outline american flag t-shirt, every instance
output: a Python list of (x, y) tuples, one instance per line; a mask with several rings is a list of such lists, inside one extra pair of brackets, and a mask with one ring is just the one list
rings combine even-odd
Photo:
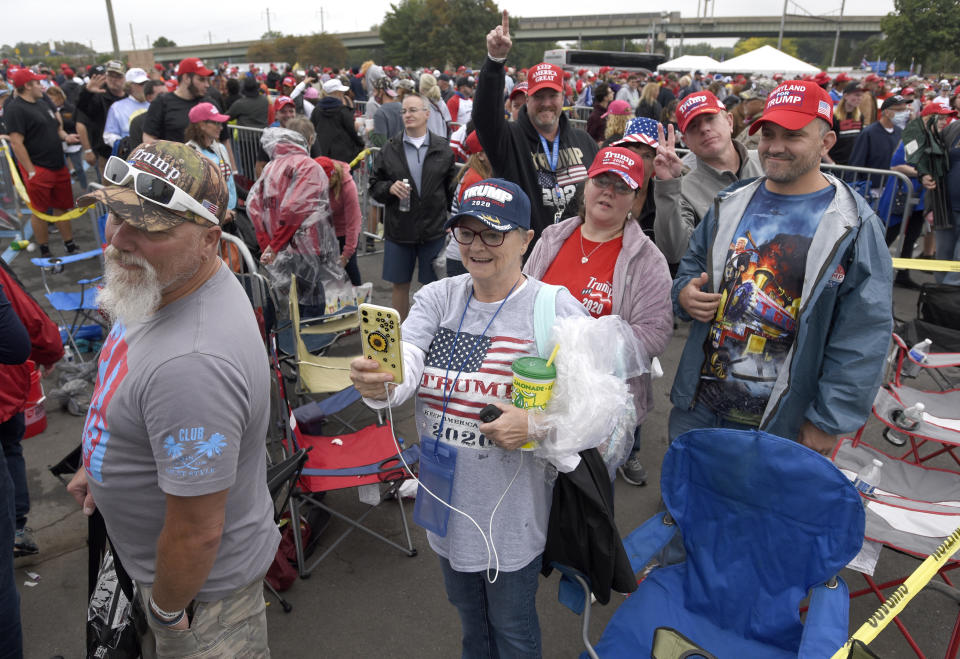
[[(478, 449), (490, 448), (490, 444), (478, 430), (480, 410), (491, 402), (509, 403), (512, 393), (512, 362), (518, 358), (536, 353), (535, 342), (507, 336), (487, 336), (462, 332), (458, 335), (449, 328), (440, 327), (435, 335), (427, 355), (418, 393), (431, 434), (435, 434), (443, 417), (441, 440), (461, 446)], [(445, 391), (449, 399), (443, 415)]]

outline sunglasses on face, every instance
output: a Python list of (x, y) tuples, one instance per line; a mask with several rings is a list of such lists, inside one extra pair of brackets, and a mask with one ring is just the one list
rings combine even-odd
[(106, 164), (104, 170), (104, 179), (113, 185), (126, 186), (132, 179), (133, 183), (133, 189), (138, 196), (144, 199), (169, 210), (183, 212), (190, 212), (217, 225), (221, 224), (217, 217), (182, 189), (155, 175), (135, 168), (122, 159), (111, 155)]
[(479, 236), (481, 241), (486, 245), (490, 247), (496, 247), (502, 245), (505, 238), (506, 232), (494, 230), (486, 230), (478, 232), (468, 228), (459, 225), (454, 227), (452, 231), (454, 239), (459, 243), (463, 245), (468, 245), (472, 244), (476, 236)]

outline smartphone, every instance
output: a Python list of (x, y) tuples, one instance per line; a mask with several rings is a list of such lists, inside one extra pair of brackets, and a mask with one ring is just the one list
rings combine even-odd
[(380, 365), (378, 372), (392, 373), (394, 377), (393, 383), (400, 384), (403, 380), (403, 372), (401, 338), (401, 321), (398, 313), (395, 309), (364, 303), (359, 305), (361, 339), (363, 356), (377, 361)]

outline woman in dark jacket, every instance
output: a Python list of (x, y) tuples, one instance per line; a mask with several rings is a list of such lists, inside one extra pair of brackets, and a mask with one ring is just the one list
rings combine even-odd
[(336, 78), (332, 78), (323, 84), (324, 95), (316, 105), (310, 118), (316, 130), (317, 137), (311, 155), (315, 157), (324, 156), (350, 164), (364, 147), (364, 143), (357, 133), (355, 127), (353, 110), (343, 103), (343, 92), (349, 89)]
[(603, 116), (608, 106), (614, 99), (614, 93), (606, 83), (601, 82), (596, 85), (594, 92), (594, 101), (593, 110), (587, 120), (586, 131), (595, 141), (599, 143), (603, 142), (606, 120)]

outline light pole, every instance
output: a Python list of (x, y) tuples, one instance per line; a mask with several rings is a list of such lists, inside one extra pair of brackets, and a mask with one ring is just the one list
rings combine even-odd
[(781, 18), (777, 46), (777, 50), (782, 50), (782, 44), (785, 26), (785, 18), (787, 10), (789, 0), (784, 0), (784, 4), (782, 13)]
[(112, 4), (111, 0), (106, 0), (106, 4), (110, 30), (111, 34), (114, 58), (120, 58), (120, 53), (118, 39), (114, 16), (112, 8)]
[(841, 4), (840, 15), (837, 24), (835, 39), (831, 61), (831, 67), (835, 67), (840, 36), (845, 4), (845, 0), (841, 0)]

